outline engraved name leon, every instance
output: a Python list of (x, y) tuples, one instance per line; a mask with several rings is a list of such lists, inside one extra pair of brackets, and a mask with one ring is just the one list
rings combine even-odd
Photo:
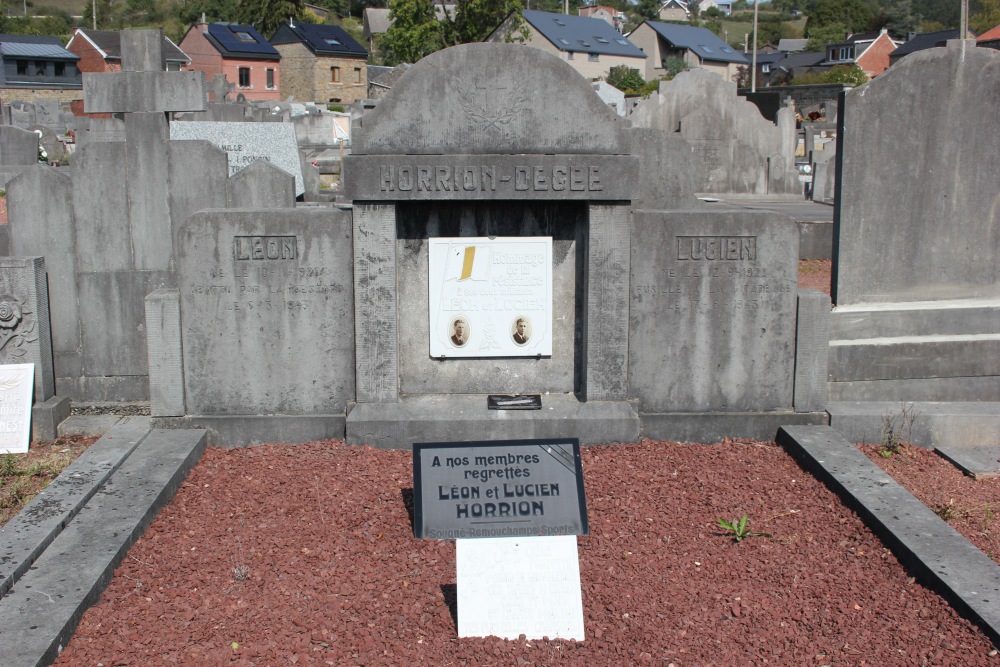
[(233, 246), (234, 250), (234, 259), (238, 261), (253, 260), (293, 260), (298, 258), (297, 243), (297, 237), (293, 236), (234, 236)]
[(753, 236), (677, 236), (677, 261), (755, 261), (757, 253), (757, 238)]
[(494, 165), (482, 165), (461, 167), (417, 165), (380, 165), (380, 191), (385, 192), (464, 192), (495, 192), (498, 188), (520, 192), (533, 191), (555, 191), (602, 192), (603, 188), (599, 166), (516, 166), (511, 170), (505, 170)]

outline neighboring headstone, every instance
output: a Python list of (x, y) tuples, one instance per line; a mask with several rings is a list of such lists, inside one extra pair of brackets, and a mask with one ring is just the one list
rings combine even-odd
[(226, 151), (229, 161), (230, 175), (235, 174), (257, 160), (267, 161), (294, 176), (296, 197), (305, 191), (294, 128), (291, 124), (279, 123), (237, 123), (188, 121), (172, 123), (170, 127), (170, 137), (174, 140), (206, 140)]
[[(835, 218), (834, 309), (831, 327), (831, 398), (835, 400), (944, 401), (1000, 401), (1000, 367), (992, 362), (1000, 357), (1000, 257), (1000, 138), (994, 126), (1000, 78), (1000, 52), (960, 40), (913, 54), (866, 85), (846, 93), (840, 115), (839, 204)], [(919, 101), (902, 108), (899, 100)]]
[(626, 105), (624, 92), (603, 81), (593, 82), (595, 91), (602, 101), (614, 110), (620, 117), (626, 117)]
[(9, 180), (29, 167), (38, 164), (39, 150), (39, 136), (34, 132), (10, 125), (0, 125), (0, 187), (4, 187)]
[(660, 129), (670, 133), (678, 132), (701, 156), (705, 166), (705, 181), (699, 188), (700, 192), (720, 194), (793, 194), (802, 192), (794, 166), (795, 132), (794, 113), (788, 107), (779, 111), (777, 125), (764, 119), (755, 105), (737, 95), (735, 84), (703, 69), (694, 69), (680, 74), (672, 80), (662, 84), (659, 92), (637, 106), (629, 117), (634, 126)]
[[(198, 212), (180, 227), (177, 237), (178, 292), (152, 294), (147, 301), (147, 322), (150, 327), (151, 380), (155, 414), (161, 425), (196, 425), (208, 429), (210, 441), (223, 443), (300, 442), (342, 435), (347, 405), (354, 392), (354, 337), (351, 262), (351, 231), (348, 214), (327, 209), (313, 209)], [(179, 299), (179, 307), (169, 304), (170, 298)]]

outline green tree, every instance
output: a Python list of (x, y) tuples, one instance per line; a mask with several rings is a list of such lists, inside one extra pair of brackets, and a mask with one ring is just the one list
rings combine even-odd
[(463, 0), (456, 4), (453, 35), (450, 43), (455, 44), (481, 42), (500, 25), (510, 13), (514, 20), (510, 33), (515, 37), (523, 27), (522, 13), (525, 8), (519, 0)]
[(630, 68), (625, 65), (618, 65), (610, 69), (605, 81), (611, 85), (627, 94), (632, 94), (642, 88), (646, 83), (638, 69)]
[(235, 21), (238, 7), (237, 0), (182, 0), (176, 7), (174, 11), (183, 24), (190, 25), (199, 21), (203, 13), (208, 22), (227, 21)]
[(658, 15), (659, 9), (662, 4), (661, 0), (639, 0), (635, 8), (636, 13), (645, 19), (649, 19), (654, 20), (658, 19)]
[(842, 24), (838, 23), (834, 23), (815, 30), (809, 37), (805, 51), (813, 52), (824, 51), (827, 44), (842, 42), (845, 38), (847, 31), (846, 27)]
[(975, 13), (970, 16), (969, 23), (971, 29), (981, 34), (995, 27), (1000, 24), (1000, 0), (978, 0)]
[(386, 33), (379, 39), (379, 47), (383, 54), (383, 62), (388, 66), (404, 63), (414, 63), (424, 57), (446, 46), (444, 30), (442, 26), (436, 18), (431, 0), (391, 0), (390, 5), (390, 17), (394, 20)]
[(871, 25), (874, 17), (872, 11), (859, 0), (818, 0), (815, 8), (809, 16), (804, 34), (811, 39), (815, 33), (831, 25), (838, 24), (842, 25), (849, 34), (867, 30)]
[(891, 35), (905, 37), (911, 32), (918, 32), (921, 24), (921, 17), (913, 10), (913, 4), (911, 0), (896, 0), (885, 7), (883, 27), (887, 29)]
[(252, 26), (266, 38), (270, 37), (277, 29), (282, 22), (290, 18), (301, 21), (304, 16), (304, 0), (242, 0), (238, 5), (236, 19), (239, 23)]
[(860, 86), (868, 81), (868, 77), (860, 68), (855, 65), (838, 65), (825, 72), (814, 72), (801, 75), (794, 78), (791, 82), (794, 85), (810, 85), (835, 83), (848, 84), (856, 86)]

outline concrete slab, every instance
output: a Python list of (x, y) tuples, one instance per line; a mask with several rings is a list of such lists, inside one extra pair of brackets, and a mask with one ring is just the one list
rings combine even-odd
[[(959, 402), (835, 401), (827, 404), (826, 408), (830, 416), (830, 425), (851, 442), (879, 443), (882, 439), (883, 417), (895, 417), (894, 432), (912, 444), (930, 448), (944, 446), (968, 446), (990, 444), (1000, 444), (1000, 402)], [(904, 409), (913, 416), (912, 427), (902, 423), (901, 415)]]
[(20, 512), (0, 529), (0, 600), (35, 560), (149, 433), (150, 418), (125, 418), (89, 448), (42, 491)]
[(99, 599), (115, 568), (162, 507), (171, 499), (182, 481), (205, 450), (205, 432), (198, 430), (153, 430), (52, 543), (0, 602), (0, 642), (4, 647), (4, 663), (12, 665), (49, 665), (57, 656), (74, 631), (84, 611)]
[(73, 415), (67, 418), (58, 425), (58, 436), (80, 435), (91, 436), (103, 436), (123, 418), (118, 415), (102, 414), (100, 415)]
[(1000, 445), (982, 445), (965, 447), (947, 446), (938, 447), (935, 451), (940, 455), (951, 462), (966, 474), (978, 479), (986, 479), (1000, 477)]
[(880, 469), (833, 428), (789, 426), (779, 430), (777, 441), (808, 471), (815, 475), (840, 496), (893, 551), (900, 561), (940, 594), (961, 613), (977, 623), (995, 644), (1000, 645), (1000, 567)]
[(580, 402), (573, 394), (542, 394), (542, 410), (534, 411), (487, 410), (487, 395), (483, 394), (443, 396), (403, 396), (398, 403), (355, 404), (347, 414), (346, 439), (349, 444), (365, 444), (386, 449), (412, 449), (412, 442), (443, 442), (481, 439), (485, 432), (495, 439), (516, 439), (577, 437), (582, 444), (596, 444), (637, 442), (639, 438), (639, 416), (634, 405), (624, 401), (596, 401)]
[(206, 429), (208, 446), (231, 448), (271, 443), (296, 444), (328, 439), (342, 439), (345, 432), (345, 415), (310, 414), (306, 415), (192, 415), (181, 417), (153, 417), (153, 428)]
[(827, 412), (805, 412), (777, 411), (772, 412), (723, 413), (719, 412), (691, 413), (644, 413), (640, 415), (642, 426), (642, 436), (650, 439), (702, 443), (720, 442), (725, 438), (745, 438), (772, 441), (780, 426), (788, 424), (805, 425), (824, 425), (828, 423)]

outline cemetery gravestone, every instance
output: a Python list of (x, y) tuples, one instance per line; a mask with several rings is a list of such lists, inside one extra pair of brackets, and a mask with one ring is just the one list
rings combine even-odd
[(39, 136), (33, 132), (10, 125), (0, 125), (0, 187), (4, 187), (7, 182), (30, 166), (38, 164), (39, 150)]
[[(838, 400), (929, 401), (1000, 401), (1000, 226), (1000, 210), (995, 201), (1000, 188), (1000, 139), (993, 125), (1000, 87), (1000, 53), (957, 39), (945, 47), (916, 52), (865, 86), (846, 93), (840, 109), (839, 205), (835, 214), (834, 309), (831, 325), (831, 397)], [(884, 156), (892, 155), (892, 175), (887, 177)], [(954, 109), (962, 109), (961, 120), (955, 120)]]

